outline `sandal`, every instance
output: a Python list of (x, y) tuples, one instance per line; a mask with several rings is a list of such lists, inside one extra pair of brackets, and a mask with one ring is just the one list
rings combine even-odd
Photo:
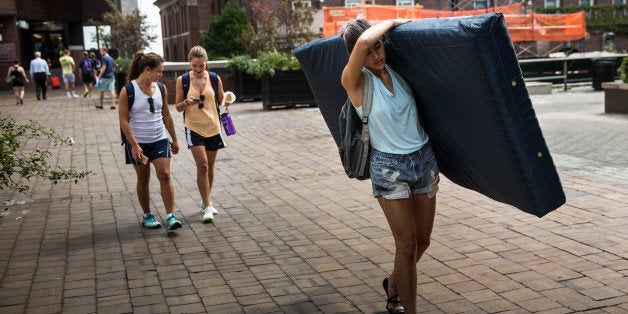
[(399, 298), (399, 294), (395, 294), (394, 296), (389, 296), (388, 289), (389, 278), (385, 277), (382, 284), (386, 294), (387, 299), (386, 302), (387, 302), (386, 307), (389, 313), (397, 314), (401, 313), (405, 313), (405, 310), (403, 306), (398, 306), (391, 308), (387, 307), (391, 304), (401, 304), (401, 302)]

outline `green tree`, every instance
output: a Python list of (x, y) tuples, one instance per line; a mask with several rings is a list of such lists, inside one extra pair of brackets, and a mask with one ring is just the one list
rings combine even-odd
[(247, 47), (247, 52), (254, 55), (258, 52), (252, 49), (259, 49), (263, 51), (277, 51), (287, 53), (291, 53), (297, 47), (314, 39), (316, 35), (310, 28), (313, 21), (313, 17), (314, 11), (301, 0), (251, 0), (250, 3), (252, 14), (252, 20), (256, 23), (250, 26), (240, 39), (243, 44)]
[(219, 15), (212, 17), (207, 32), (204, 33), (201, 40), (201, 44), (206, 50), (210, 59), (228, 58), (234, 55), (238, 55), (244, 53), (244, 47), (235, 40), (240, 36), (247, 26), (247, 19), (244, 9), (231, 0), (228, 2)]
[(16, 175), (28, 181), (33, 177), (40, 177), (56, 184), (61, 180), (74, 180), (75, 184), (78, 180), (87, 176), (92, 171), (79, 171), (72, 169), (64, 169), (59, 166), (54, 167), (48, 164), (47, 159), (52, 156), (51, 152), (43, 149), (37, 148), (32, 151), (28, 151), (22, 148), (22, 143), (31, 139), (41, 140), (43, 138), (47, 138), (53, 146), (64, 145), (62, 144), (73, 145), (74, 140), (70, 138), (64, 139), (57, 135), (53, 129), (44, 129), (37, 121), (30, 120), (28, 124), (18, 124), (13, 117), (0, 115), (0, 190), (8, 189), (23, 193), (27, 192), (30, 188), (27, 184), (23, 184), (16, 180)]
[(110, 11), (103, 13), (102, 17), (104, 22), (108, 23), (111, 28), (111, 33), (103, 36), (103, 41), (112, 43), (113, 48), (118, 48), (120, 57), (127, 58), (131, 58), (135, 52), (143, 49), (156, 40), (157, 36), (149, 34), (149, 30), (153, 27), (147, 23), (147, 16), (140, 13), (138, 9), (133, 10), (132, 14), (123, 15), (112, 0), (105, 0), (110, 8)]

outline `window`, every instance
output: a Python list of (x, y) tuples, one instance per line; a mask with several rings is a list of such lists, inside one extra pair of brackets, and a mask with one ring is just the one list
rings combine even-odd
[(399, 6), (414, 6), (414, 0), (396, 0), (396, 5)]
[(489, 0), (474, 0), (473, 3), (473, 5), (474, 9), (478, 9), (487, 8), (489, 5)]
[(545, 8), (556, 8), (560, 6), (559, 1), (560, 0), (545, 0)]
[(593, 0), (579, 0), (579, 5), (582, 6), (592, 6), (593, 4)]
[(612, 3), (614, 5), (618, 5), (625, 4), (625, 0), (613, 0)]
[(292, 7), (294, 10), (304, 8), (310, 8), (311, 6), (311, 1), (307, 0), (300, 0), (298, 1), (292, 1)]
[(364, 2), (361, 0), (345, 0), (345, 7), (352, 7), (358, 5), (360, 5)]

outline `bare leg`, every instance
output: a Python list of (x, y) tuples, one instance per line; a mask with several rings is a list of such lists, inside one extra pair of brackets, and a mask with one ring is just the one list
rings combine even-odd
[(208, 199), (208, 203), (205, 203), (208, 207), (211, 203), (211, 193), (213, 185), (215, 169), (214, 164), (215, 166), (215, 162), (217, 155), (217, 151), (206, 150), (208, 165), (208, 172), (209, 186)]
[(174, 188), (173, 183), (171, 179), (170, 172), (170, 158), (158, 158), (152, 161), (152, 162), (155, 167), (158, 180), (159, 180), (162, 200), (164, 204), (167, 214), (172, 213), (174, 208)]
[(209, 197), (211, 189), (211, 183), (209, 177), (209, 171), (208, 156), (204, 146), (194, 146), (190, 149), (195, 160), (196, 165), (197, 169), (197, 184), (202, 201), (205, 206), (208, 206), (210, 201)]
[(426, 194), (419, 194), (412, 197), (415, 214), (416, 238), (417, 247), (416, 262), (417, 264), (418, 262), (430, 244), (430, 239), (434, 223), (436, 202), (436, 197), (428, 198)]
[(111, 105), (111, 109), (115, 109), (116, 108), (115, 103), (116, 105), (116, 97), (115, 90), (112, 90), (110, 91), (112, 104)]
[(101, 90), (100, 92), (99, 105), (98, 107), (101, 108), (103, 108), (104, 100), (104, 91)]
[[(379, 195), (378, 200), (383, 210), (392, 232), (395, 243), (395, 252), (394, 269), (390, 277), (389, 286), (389, 295), (393, 296), (398, 293), (405, 309), (405, 313), (416, 314), (416, 288), (417, 282), (416, 259), (417, 250), (415, 221), (413, 203), (412, 199), (388, 200)], [(396, 303), (392, 306), (398, 306)]]
[(15, 99), (16, 99), (16, 104), (19, 104), (20, 97), (19, 86), (16, 86), (12, 87)]
[(144, 214), (150, 213), (150, 196), (149, 191), (150, 169), (150, 164), (145, 165), (135, 165), (134, 168), (136, 172), (137, 176), (136, 190), (138, 195), (139, 202)]

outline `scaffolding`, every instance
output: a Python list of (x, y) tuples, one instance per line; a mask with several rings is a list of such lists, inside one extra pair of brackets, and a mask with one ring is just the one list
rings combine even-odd
[[(404, 18), (416, 20), (420, 19), (467, 16), (483, 14), (493, 12), (499, 12), (503, 14), (512, 41), (517, 49), (517, 56), (536, 56), (536, 43), (544, 41), (549, 42), (561, 42), (568, 43), (572, 41), (582, 41), (587, 36), (585, 15), (584, 11), (569, 14), (555, 15), (549, 15), (533, 13), (529, 14), (522, 14), (522, 1), (511, 5), (496, 6), (472, 10), (435, 10), (425, 9), (420, 6), (394, 6), (367, 4), (350, 7), (323, 7), (324, 21), (323, 36), (326, 37), (338, 34), (347, 21), (354, 18), (360, 14), (364, 15), (366, 19), (374, 23), (394, 18)], [(558, 49), (563, 49), (567, 45), (560, 44)]]

